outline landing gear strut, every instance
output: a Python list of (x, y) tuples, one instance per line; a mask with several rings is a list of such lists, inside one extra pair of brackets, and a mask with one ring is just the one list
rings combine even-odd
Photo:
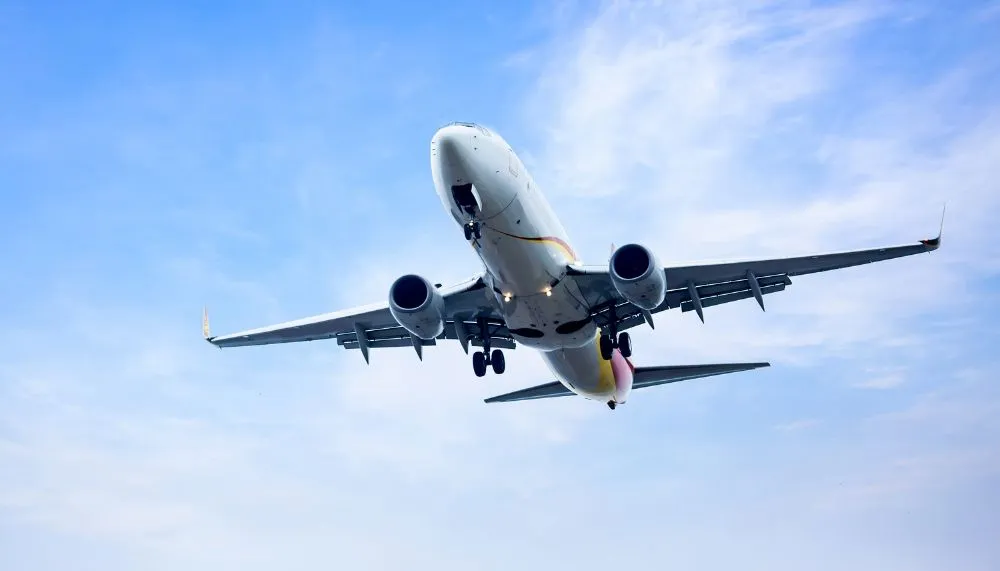
[(499, 349), (493, 349), (491, 352), (490, 343), (491, 336), (488, 328), (489, 326), (485, 319), (479, 319), (480, 333), (480, 337), (483, 341), (483, 350), (473, 353), (473, 365), (474, 371), (477, 377), (481, 377), (485, 376), (489, 365), (495, 374), (502, 374), (505, 370), (505, 358), (503, 352)]
[(627, 332), (617, 333), (618, 321), (615, 309), (613, 305), (610, 310), (608, 333), (602, 334), (599, 340), (599, 346), (602, 358), (605, 360), (611, 360), (614, 349), (618, 348), (623, 357), (629, 358), (632, 353), (632, 349), (630, 337)]

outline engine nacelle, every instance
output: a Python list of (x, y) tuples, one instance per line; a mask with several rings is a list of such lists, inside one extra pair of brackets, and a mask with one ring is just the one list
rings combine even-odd
[(404, 275), (396, 280), (390, 288), (389, 297), (389, 308), (392, 315), (399, 325), (420, 339), (431, 339), (436, 337), (444, 331), (444, 301), (438, 290), (420, 276), (414, 275)]
[(642, 309), (651, 310), (659, 306), (665, 298), (667, 285), (664, 272), (651, 252), (641, 245), (635, 244), (627, 244), (616, 249), (611, 258), (609, 265), (610, 276), (615, 287), (621, 296), (634, 305)]

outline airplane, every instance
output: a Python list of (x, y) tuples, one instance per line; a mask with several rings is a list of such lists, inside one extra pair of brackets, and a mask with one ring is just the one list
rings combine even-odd
[(764, 311), (764, 296), (785, 290), (793, 277), (934, 251), (940, 247), (944, 213), (937, 237), (906, 245), (796, 257), (663, 267), (651, 250), (636, 242), (614, 248), (607, 265), (583, 265), (558, 218), (513, 148), (497, 133), (477, 123), (452, 122), (436, 131), (430, 142), (431, 175), (440, 200), (482, 262), (482, 270), (464, 282), (445, 287), (413, 274), (402, 275), (390, 285), (386, 301), (221, 336), (210, 335), (207, 311), (203, 315), (203, 336), (213, 345), (222, 348), (333, 339), (345, 349), (357, 349), (368, 364), (371, 350), (394, 347), (412, 347), (421, 361), (424, 347), (455, 339), (467, 355), (473, 347), (472, 362), (475, 376), (505, 373), (505, 351), (521, 345), (539, 351), (556, 381), (484, 399), (488, 403), (527, 400), (577, 395), (604, 403), (612, 410), (626, 402), (633, 389), (766, 367), (768, 362), (727, 363), (636, 367), (631, 360), (633, 349), (628, 329), (645, 324), (654, 328), (653, 315), (666, 310), (694, 311), (703, 324), (708, 307), (753, 298)]

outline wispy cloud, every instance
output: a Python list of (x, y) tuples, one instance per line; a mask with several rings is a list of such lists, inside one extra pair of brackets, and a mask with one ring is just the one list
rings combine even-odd
[(905, 375), (899, 372), (894, 372), (872, 377), (865, 380), (854, 385), (855, 387), (867, 389), (890, 389), (898, 387), (905, 382)]

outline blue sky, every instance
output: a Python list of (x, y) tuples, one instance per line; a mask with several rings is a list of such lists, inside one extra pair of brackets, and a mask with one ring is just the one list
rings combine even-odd
[[(995, 175), (1000, 156), (1000, 3), (755, 2), (737, 7), (709, 0), (669, 3), (373, 3), (363, 7), (329, 3), (177, 3), (167, 8), (96, 2), (85, 8), (9, 3), (0, 6), (0, 194), (6, 222), (0, 229), (4, 274), (0, 290), (0, 569), (247, 569), (348, 567), (531, 568), (871, 569), (996, 569), (1000, 520), (1000, 358), (997, 353), (1000, 188)], [(944, 247), (936, 254), (796, 279), (761, 312), (752, 301), (708, 309), (704, 326), (689, 314), (664, 316), (632, 337), (638, 365), (769, 359), (769, 370), (639, 391), (614, 414), (598, 403), (571, 398), (488, 407), (481, 398), (550, 380), (537, 354), (509, 351), (506, 375), (478, 380), (458, 346), (438, 346), (420, 364), (410, 350), (375, 352), (371, 366), (331, 342), (215, 351), (200, 338), (200, 311), (206, 303), (220, 333), (384, 299), (391, 280), (412, 271), (439, 283), (465, 279), (480, 268), (432, 191), (428, 145), (434, 129), (451, 120), (479, 121), (501, 132), (522, 154), (588, 264), (606, 261), (611, 243), (643, 242), (665, 262), (800, 254), (909, 242), (936, 232), (941, 203), (948, 202)]]

